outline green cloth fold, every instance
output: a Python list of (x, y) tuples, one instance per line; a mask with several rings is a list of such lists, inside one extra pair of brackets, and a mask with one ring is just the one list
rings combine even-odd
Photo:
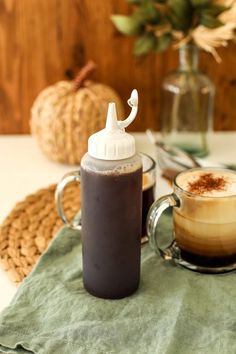
[[(33, 271), (22, 284), (12, 302), (2, 313), (0, 319), (0, 353), (43, 354), (165, 354), (227, 354), (236, 353), (236, 293), (235, 274), (219, 275), (203, 275), (174, 266), (158, 257), (147, 245), (142, 248), (142, 274), (140, 288), (133, 296), (120, 300), (101, 300), (90, 295), (83, 289), (81, 259), (81, 240), (78, 232), (63, 228), (52, 242), (46, 252), (40, 259)], [(165, 234), (170, 233), (171, 224), (166, 216), (162, 224), (160, 233)]]

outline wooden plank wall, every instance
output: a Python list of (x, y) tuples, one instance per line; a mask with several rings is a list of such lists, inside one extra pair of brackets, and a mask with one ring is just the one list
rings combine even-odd
[[(59, 80), (72, 77), (88, 59), (93, 59), (98, 65), (98, 69), (93, 78), (112, 86), (119, 92), (123, 99), (127, 99), (132, 88), (136, 87), (140, 93), (140, 116), (132, 126), (132, 130), (143, 130), (149, 127), (159, 129), (160, 86), (163, 76), (169, 71), (175, 68), (177, 61), (177, 53), (171, 50), (159, 56), (151, 55), (141, 59), (137, 59), (132, 56), (132, 39), (125, 38), (116, 31), (111, 23), (109, 18), (112, 13), (128, 13), (130, 9), (125, 0), (106, 0), (100, 1), (77, 0), (0, 0), (0, 133), (29, 133), (29, 126), (30, 108), (34, 99), (43, 88)], [(228, 48), (220, 51), (224, 62), (220, 65), (207, 55), (203, 54), (201, 59), (202, 67), (212, 79), (216, 85), (217, 91), (214, 120), (214, 126), (216, 130), (236, 130), (236, 64), (235, 59), (236, 45), (232, 45)]]

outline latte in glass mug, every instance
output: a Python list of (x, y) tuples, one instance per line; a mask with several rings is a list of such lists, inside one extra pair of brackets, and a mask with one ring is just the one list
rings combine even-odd
[[(179, 174), (176, 178), (174, 184), (174, 193), (170, 195), (163, 197), (154, 203), (149, 213), (148, 230), (153, 245), (160, 250), (162, 255), (167, 259), (173, 259), (178, 263), (191, 269), (208, 272), (219, 272), (228, 271), (236, 268), (236, 172), (225, 169), (211, 168), (198, 168), (185, 171)], [(162, 211), (169, 206), (173, 206), (174, 236), (174, 242), (167, 250), (161, 250), (157, 243), (158, 233), (154, 235), (158, 220)]]
[(182, 199), (182, 205), (178, 208), (174, 208), (174, 215), (175, 235), (176, 241), (181, 249), (183, 257), (201, 264), (218, 265), (223, 265), (229, 262), (228, 257), (232, 257), (232, 261), (236, 260), (236, 174), (228, 171), (192, 171), (179, 175), (176, 180), (176, 184), (185, 191), (188, 192)]

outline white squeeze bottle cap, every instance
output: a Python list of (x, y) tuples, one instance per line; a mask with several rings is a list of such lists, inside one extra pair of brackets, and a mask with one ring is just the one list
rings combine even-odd
[(132, 123), (135, 118), (137, 114), (138, 108), (138, 93), (136, 89), (132, 91), (131, 96), (128, 101), (129, 106), (133, 108), (132, 109), (129, 115), (126, 119), (122, 121), (118, 121), (117, 118), (116, 107), (115, 103), (109, 103), (108, 108), (107, 116), (106, 125), (104, 129), (90, 136), (88, 143), (88, 154), (93, 157), (98, 159), (109, 160), (118, 160), (128, 158), (135, 154), (135, 140), (133, 136), (125, 132), (125, 128)]

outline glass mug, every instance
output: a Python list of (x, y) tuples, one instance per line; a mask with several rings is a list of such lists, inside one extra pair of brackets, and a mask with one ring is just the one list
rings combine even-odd
[[(147, 232), (151, 248), (160, 253), (165, 260), (170, 260), (189, 269), (205, 273), (222, 273), (236, 269), (236, 172), (224, 169), (208, 168), (197, 168), (195, 169), (187, 170), (177, 175), (173, 184), (174, 192), (161, 198), (154, 202), (149, 211), (147, 219)], [(214, 176), (214, 173), (221, 173), (225, 178), (234, 181), (234, 186), (228, 187), (226, 195), (201, 195), (190, 192), (181, 187), (179, 181), (188, 178), (189, 173), (206, 173)], [(165, 248), (160, 245), (160, 240), (158, 234), (158, 224), (161, 214), (169, 207), (173, 207), (173, 237), (170, 245)]]
[[(153, 158), (148, 155), (144, 153), (139, 153), (140, 157), (141, 157), (143, 169), (142, 194), (142, 243), (147, 242), (146, 225), (146, 221), (148, 212), (150, 207), (153, 203), (155, 198), (155, 192), (156, 170), (156, 164)], [(81, 211), (79, 211), (75, 218), (71, 221), (68, 220), (64, 212), (62, 200), (63, 191), (67, 184), (74, 182), (80, 183), (80, 170), (66, 174), (62, 180), (58, 185), (56, 191), (56, 201), (58, 213), (60, 217), (64, 224), (73, 229), (81, 230)]]

